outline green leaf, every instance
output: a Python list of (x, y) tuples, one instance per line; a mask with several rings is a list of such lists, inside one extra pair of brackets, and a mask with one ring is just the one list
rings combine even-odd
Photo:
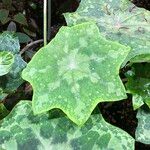
[(22, 76), (25, 80), (29, 81), (32, 85), (34, 90), (33, 101), (33, 109), (35, 114), (37, 114), (50, 110), (54, 108), (59, 108), (65, 112), (71, 120), (75, 122), (76, 124), (81, 125), (85, 123), (89, 117), (93, 110), (99, 102), (110, 101), (116, 101), (121, 100), (126, 98), (126, 92), (124, 87), (119, 77), (119, 70), (120, 66), (126, 57), (129, 52), (130, 48), (122, 45), (116, 42), (108, 41), (100, 35), (98, 27), (93, 23), (82, 23), (84, 24), (77, 25), (73, 27), (62, 27), (59, 31), (55, 38), (45, 47), (40, 50), (36, 54), (30, 62), (27, 67), (23, 72)]
[(6, 92), (5, 94), (2, 88), (0, 88), (0, 101), (2, 101), (8, 94)]
[(19, 53), (20, 49), (19, 41), (17, 37), (15, 37), (13, 33), (9, 32), (2, 32), (4, 33), (0, 34), (0, 51), (5, 51), (3, 50), (8, 51), (9, 51), (14, 54), (15, 54)]
[[(24, 68), (25, 68), (26, 64), (24, 60), (22, 58), (19, 53), (20, 49), (19, 41), (17, 37), (11, 32), (5, 32), (0, 35), (0, 51), (10, 52), (14, 54), (14, 63), (13, 63), (11, 68), (9, 72), (5, 75), (0, 77), (0, 87), (5, 95), (7, 95), (12, 92), (13, 92), (23, 83), (23, 79), (21, 77), (21, 73)], [(1, 100), (5, 97), (2, 95), (0, 95)]]
[(15, 15), (13, 20), (16, 22), (18, 22), (18, 23), (23, 25), (28, 26), (27, 20), (26, 19), (24, 15), (25, 14), (19, 13)]
[(3, 24), (5, 24), (8, 20), (9, 11), (5, 9), (1, 9), (0, 12), (0, 22)]
[(22, 80), (21, 74), (22, 70), (26, 67), (26, 63), (21, 57), (19, 54), (17, 54), (13, 57), (15, 57), (15, 60), (13, 65), (12, 68), (8, 74), (0, 78), (1, 81), (0, 81), (2, 85), (1, 85), (4, 91), (4, 92), (9, 93), (13, 92), (14, 91), (23, 83), (23, 78)]
[(10, 52), (2, 51), (4, 52), (0, 52), (0, 76), (2, 76), (6, 74), (10, 71), (11, 68), (13, 63), (14, 63), (14, 57)]
[[(129, 61), (134, 62), (135, 58), (137, 63), (138, 62), (145, 62), (149, 60), (150, 62), (150, 12), (142, 8), (139, 8), (134, 5), (130, 2), (128, 2), (125, 0), (81, 0), (79, 7), (76, 12), (72, 13), (66, 13), (65, 16), (67, 23), (67, 24), (71, 26), (82, 22), (89, 21), (95, 21), (99, 27), (100, 30), (105, 37), (114, 41), (118, 41), (122, 44), (129, 46), (133, 49), (131, 51), (123, 64), (123, 66)], [(148, 55), (145, 60), (139, 56), (142, 55)]]
[(132, 69), (134, 73), (133, 72), (134, 76), (128, 76), (128, 81), (126, 85), (128, 92), (129, 94), (130, 92), (133, 96), (132, 101), (133, 99), (133, 107), (134, 109), (138, 109), (140, 107), (145, 103), (149, 106), (150, 109), (150, 65), (149, 63), (147, 64), (137, 64), (133, 65)]
[(146, 144), (150, 144), (150, 135), (149, 137), (150, 133), (150, 109), (142, 108), (141, 107), (138, 111), (137, 115), (138, 123), (138, 124), (135, 135), (136, 139), (136, 141)]
[(27, 35), (23, 33), (19, 32), (17, 32), (16, 35), (18, 38), (20, 43), (27, 43), (31, 41), (31, 38)]
[(3, 121), (1, 124), (0, 133), (0, 147), (4, 149), (11, 150), (26, 150), (30, 149), (35, 150), (46, 150), (50, 149), (55, 150), (85, 150), (85, 149), (90, 150), (106, 149), (117, 150), (124, 150), (122, 149), (130, 150), (134, 150), (134, 140), (129, 134), (124, 131), (105, 122), (101, 115), (97, 115), (91, 116), (87, 123), (83, 127), (79, 127), (74, 124), (64, 117), (57, 119), (49, 119), (49, 113), (44, 114), (40, 115), (33, 115), (30, 101), (21, 101), (13, 110)]
[(35, 33), (30, 30), (26, 28), (23, 28), (24, 32), (28, 35), (32, 37), (36, 37), (36, 33)]
[(7, 6), (8, 6), (12, 5), (12, 0), (2, 0), (3, 4)]
[(0, 103), (0, 120), (4, 118), (8, 115), (9, 112), (6, 108), (3, 103)]

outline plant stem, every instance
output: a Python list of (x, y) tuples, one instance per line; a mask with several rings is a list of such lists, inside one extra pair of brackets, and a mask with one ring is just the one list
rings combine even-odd
[(51, 37), (51, 0), (48, 0), (48, 36), (47, 40), (50, 41)]
[(44, 11), (44, 18), (43, 16), (44, 20), (44, 46), (48, 45), (47, 44), (47, 0), (44, 0), (44, 8), (43, 13)]

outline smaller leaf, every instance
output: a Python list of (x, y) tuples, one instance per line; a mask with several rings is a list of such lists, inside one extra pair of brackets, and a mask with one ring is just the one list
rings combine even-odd
[(8, 115), (9, 112), (6, 108), (3, 103), (0, 103), (0, 120), (4, 118)]
[(9, 5), (9, 7), (12, 3), (12, 0), (2, 0), (3, 4), (7, 6)]
[(0, 52), (0, 76), (2, 76), (8, 73), (9, 72), (14, 61), (14, 57), (10, 52), (2, 51), (4, 52)]
[(138, 110), (137, 117), (138, 121), (138, 125), (136, 129), (135, 138), (136, 136), (136, 141), (146, 144), (150, 144), (150, 109), (148, 109), (145, 107), (146, 108), (141, 108)]
[(137, 64), (133, 65), (132, 69), (134, 73), (131, 74), (131, 76), (128, 76), (128, 81), (126, 85), (128, 92), (132, 94), (133, 96), (133, 106), (134, 110), (138, 109), (139, 108), (145, 103), (149, 106), (150, 109), (150, 65), (149, 63), (147, 64)]
[(8, 94), (6, 92), (5, 94), (2, 88), (0, 88), (0, 101), (2, 101)]
[(16, 54), (20, 51), (20, 47), (18, 38), (14, 36), (15, 35), (11, 32), (7, 32), (9, 31), (5, 32), (4, 31), (1, 35), (0, 33), (0, 51), (4, 51), (2, 50), (13, 52), (11, 53)]
[(5, 24), (8, 20), (9, 11), (5, 9), (1, 9), (0, 12), (0, 20), (2, 24)]
[(25, 17), (22, 13), (19, 13), (15, 15), (13, 20), (18, 23), (23, 25), (28, 26), (28, 25), (27, 21)]
[(7, 31), (14, 32), (16, 32), (17, 28), (16, 30), (16, 23), (15, 23), (12, 21), (11, 21), (8, 26), (7, 29)]
[(20, 43), (27, 43), (31, 41), (31, 38), (27, 35), (23, 33), (19, 32), (15, 33), (15, 34), (18, 38)]
[(33, 32), (26, 28), (23, 28), (24, 32), (28, 35), (32, 37), (36, 37), (36, 33)]

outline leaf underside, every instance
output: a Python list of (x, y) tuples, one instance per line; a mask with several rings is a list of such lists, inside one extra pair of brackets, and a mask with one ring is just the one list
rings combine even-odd
[(118, 41), (122, 44), (130, 46), (132, 49), (128, 56), (123, 64), (123, 67), (128, 61), (135, 62), (145, 62), (150, 61), (150, 12), (144, 9), (140, 8), (137, 7), (130, 2), (128, 2), (125, 0), (81, 0), (79, 7), (76, 12), (70, 13), (65, 13), (64, 15), (66, 19), (67, 24), (71, 26), (82, 22), (89, 21), (95, 21), (99, 27), (99, 28), (103, 35), (104, 36), (108, 39), (115, 40), (113, 41)]
[(99, 102), (108, 101), (116, 101), (121, 100), (126, 98), (126, 93), (123, 85), (119, 77), (119, 68), (129, 52), (130, 48), (122, 45), (116, 42), (108, 41), (101, 36), (97, 27), (94, 23), (82, 23), (84, 24), (77, 25), (73, 27), (62, 27), (59, 31), (55, 38), (45, 47), (40, 50), (36, 54), (27, 66), (23, 72), (22, 75), (23, 78), (32, 84), (34, 90), (33, 99), (33, 109), (35, 114), (37, 114), (50, 110), (54, 108), (58, 108), (65, 112), (70, 119), (77, 124), (80, 125), (84, 124), (86, 122), (93, 110)]
[(0, 148), (10, 150), (26, 150), (30, 149), (35, 150), (65, 150), (97, 150), (101, 149), (122, 150), (124, 149), (129, 150), (134, 150), (134, 140), (129, 134), (124, 131), (105, 122), (101, 115), (95, 115), (91, 116), (87, 123), (83, 127), (79, 127), (74, 124), (64, 117), (57, 119), (49, 119), (49, 113), (34, 116), (32, 111), (31, 102), (29, 101), (20, 101), (13, 110), (3, 121), (1, 125), (0, 132)]

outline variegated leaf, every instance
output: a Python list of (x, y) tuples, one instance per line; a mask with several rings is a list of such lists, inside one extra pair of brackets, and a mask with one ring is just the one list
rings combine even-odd
[(145, 108), (141, 108), (138, 110), (137, 117), (138, 121), (138, 125), (136, 131), (135, 138), (136, 136), (136, 141), (146, 144), (150, 144), (150, 109)]
[(2, 51), (4, 52), (0, 52), (0, 76), (2, 76), (6, 74), (10, 71), (11, 68), (13, 63), (14, 63), (14, 58), (13, 54), (9, 53), (11, 52)]
[(134, 150), (134, 140), (129, 134), (124, 131), (105, 122), (101, 115), (95, 115), (91, 116), (87, 123), (83, 127), (79, 127), (74, 124), (64, 117), (57, 119), (49, 119), (49, 113), (45, 113), (41, 115), (33, 115), (32, 109), (30, 101), (21, 101), (13, 110), (3, 121), (1, 124), (0, 133), (0, 148), (10, 150), (87, 150), (110, 150), (108, 149), (115, 150)]
[[(79, 7), (76, 12), (72, 13), (66, 13), (65, 16), (67, 23), (67, 24), (71, 26), (82, 22), (89, 21), (95, 21), (99, 27), (100, 30), (107, 39), (112, 39), (110, 40), (118, 41), (122, 44), (130, 46), (132, 49), (127, 58), (123, 64), (123, 66), (129, 61), (133, 62), (131, 61), (141, 62), (150, 61), (150, 12), (142, 8), (137, 7), (127, 0), (81, 0)], [(142, 56), (144, 55), (145, 57)]]
[(35, 114), (38, 114), (50, 110), (54, 108), (59, 108), (64, 111), (71, 120), (80, 126), (86, 122), (93, 110), (99, 102), (110, 101), (116, 101), (121, 100), (126, 98), (126, 92), (124, 87), (119, 77), (119, 68), (129, 52), (130, 48), (120, 44), (116, 42), (109, 41), (103, 38), (99, 32), (98, 27), (93, 23), (84, 23), (71, 27), (62, 27), (59, 31), (55, 38), (45, 47), (40, 50), (36, 54), (23, 72), (22, 76), (25, 80), (29, 81), (32, 85), (34, 90), (33, 101), (33, 110)]
[[(0, 52), (4, 52), (3, 51), (7, 52), (11, 52), (13, 55), (14, 59), (14, 63), (13, 63), (11, 68), (8, 73), (4, 76), (1, 76), (0, 79), (0, 87), (3, 91), (5, 94), (5, 95), (9, 94), (9, 93), (14, 91), (21, 85), (23, 81), (20, 75), (23, 69), (24, 67), (25, 69), (26, 64), (22, 58), (19, 53), (20, 47), (18, 38), (14, 36), (15, 35), (11, 32), (5, 32), (0, 35)], [(1, 97), (5, 98), (4, 96), (0, 96)]]

